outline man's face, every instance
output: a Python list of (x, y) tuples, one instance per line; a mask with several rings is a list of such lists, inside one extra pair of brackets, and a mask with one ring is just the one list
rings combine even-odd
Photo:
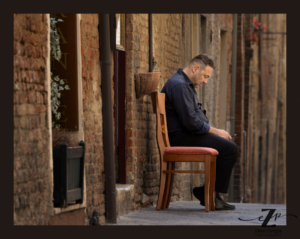
[(192, 68), (192, 72), (193, 74), (191, 78), (191, 80), (195, 88), (197, 88), (202, 85), (207, 83), (208, 79), (209, 78), (210, 78), (213, 71), (213, 69), (212, 67), (208, 65), (202, 70), (201, 69), (200, 71), (201, 67), (200, 65), (194, 65)]

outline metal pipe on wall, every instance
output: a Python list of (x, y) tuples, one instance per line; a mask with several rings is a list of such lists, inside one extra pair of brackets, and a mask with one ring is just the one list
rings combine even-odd
[(153, 70), (152, 60), (153, 50), (153, 37), (152, 39), (153, 33), (153, 29), (152, 14), (148, 14), (148, 22), (149, 28), (148, 26), (149, 32), (149, 72), (152, 72)]
[(243, 170), (243, 200), (241, 201), (245, 202), (246, 196), (246, 142), (247, 138), (246, 135), (247, 137), (246, 131), (243, 131), (243, 159), (244, 163)]
[(102, 103), (103, 131), (103, 142), (104, 156), (105, 178), (105, 188), (106, 221), (109, 223), (117, 223), (116, 210), (116, 199), (115, 170), (114, 147), (113, 119), (112, 91), (111, 82), (111, 64), (110, 37), (109, 18), (109, 14), (99, 14), (99, 39), (100, 53), (101, 75), (101, 88), (103, 104)]
[[(233, 135), (235, 130), (235, 109), (236, 89), (236, 71), (237, 51), (237, 14), (233, 14), (233, 22), (232, 51), (232, 67), (231, 86), (231, 105), (230, 124), (230, 134)], [(229, 186), (229, 201), (233, 201), (233, 172), (232, 170)]]

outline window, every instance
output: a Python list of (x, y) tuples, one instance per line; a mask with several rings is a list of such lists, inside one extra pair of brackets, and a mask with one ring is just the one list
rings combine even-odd
[(56, 22), (57, 32), (60, 36), (61, 59), (58, 61), (51, 56), (51, 71), (54, 76), (58, 76), (62, 80), (69, 86), (70, 90), (61, 90), (61, 98), (59, 98), (60, 103), (59, 107), (57, 111), (61, 114), (61, 118), (57, 120), (52, 114), (52, 121), (53, 121), (62, 128), (73, 131), (78, 131), (79, 127), (78, 106), (78, 72), (77, 39), (76, 14), (50, 14), (57, 19), (61, 19), (64, 21), (60, 22)]
[[(78, 140), (78, 145), (81, 140), (84, 141), (82, 115), (83, 115), (82, 100), (82, 78), (81, 71), (82, 67), (81, 58), (81, 39), (80, 28), (81, 14), (49, 14), (49, 20), (50, 22), (50, 16), (63, 20), (63, 22), (59, 22), (56, 24), (58, 33), (60, 36), (60, 45), (62, 56), (60, 60), (51, 59), (51, 65), (49, 59), (48, 65), (54, 76), (58, 75), (60, 79), (63, 79), (69, 87), (71, 89), (62, 91), (62, 94), (60, 99), (61, 103), (58, 112), (61, 112), (62, 117), (56, 121), (63, 128), (69, 131), (68, 134), (75, 136)], [(68, 183), (72, 181), (74, 183), (66, 186), (72, 189), (78, 188), (78, 185), (83, 186), (82, 198), (78, 200), (76, 195), (79, 194), (78, 190), (71, 193), (69, 199), (75, 198), (74, 203), (67, 205), (67, 208), (54, 207), (55, 214), (80, 208), (86, 208), (86, 184), (84, 172), (82, 169), (81, 161), (80, 157), (73, 157), (68, 162), (67, 168), (69, 169), (68, 178), (69, 176)], [(52, 138), (52, 132), (51, 128), (52, 124), (50, 115), (49, 124), (50, 134)], [(51, 114), (51, 101), (49, 95), (49, 113)], [(79, 171), (81, 179), (76, 179), (75, 176)], [(48, 76), (49, 82), (49, 89), (50, 87), (50, 72)], [(53, 171), (53, 160), (50, 164)], [(50, 26), (49, 28), (49, 36), (50, 34)], [(50, 49), (48, 53), (50, 56)], [(50, 154), (52, 157), (52, 150)]]
[(110, 17), (110, 31), (111, 49), (114, 50), (125, 51), (125, 14), (110, 14), (109, 19)]

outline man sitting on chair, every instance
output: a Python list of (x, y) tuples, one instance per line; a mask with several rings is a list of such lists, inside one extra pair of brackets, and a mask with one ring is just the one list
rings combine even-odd
[[(168, 79), (161, 92), (165, 94), (165, 104), (170, 146), (208, 147), (216, 149), (219, 153), (217, 157), (216, 170), (216, 178), (215, 189), (216, 193), (215, 202), (215, 206), (216, 210), (232, 210), (236, 207), (228, 204), (220, 197), (219, 193), (227, 193), (229, 185), (230, 176), (234, 165), (238, 156), (239, 148), (235, 143), (231, 141), (231, 137), (225, 130), (214, 128), (208, 124), (209, 120), (206, 116), (206, 111), (201, 108), (195, 88), (206, 84), (212, 73), (214, 68), (214, 62), (204, 53), (193, 58), (191, 61), (183, 70), (179, 68), (177, 72)], [(199, 200), (201, 205), (205, 206), (204, 199), (204, 190), (205, 184), (201, 187), (194, 187), (193, 192), (194, 196)]]

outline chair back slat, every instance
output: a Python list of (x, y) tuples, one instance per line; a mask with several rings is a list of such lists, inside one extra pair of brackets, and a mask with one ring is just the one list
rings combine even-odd
[(158, 101), (159, 113), (161, 114), (165, 114), (165, 95), (164, 93), (160, 93), (156, 92), (158, 96)]
[(166, 116), (165, 114), (160, 114), (161, 122), (161, 130), (162, 136), (164, 143), (165, 147), (170, 147), (168, 135), (167, 125)]
[(161, 130), (164, 143), (165, 147), (170, 147), (170, 145), (168, 135), (167, 122), (166, 118), (165, 101), (165, 94), (163, 93), (157, 93), (157, 97), (159, 109), (161, 122)]
[(163, 155), (165, 151), (165, 147), (170, 147), (170, 145), (168, 135), (167, 124), (165, 106), (165, 94), (163, 93), (154, 92), (151, 96), (152, 96), (153, 108), (155, 110), (157, 122), (157, 138), (159, 149), (161, 153), (161, 157)]

